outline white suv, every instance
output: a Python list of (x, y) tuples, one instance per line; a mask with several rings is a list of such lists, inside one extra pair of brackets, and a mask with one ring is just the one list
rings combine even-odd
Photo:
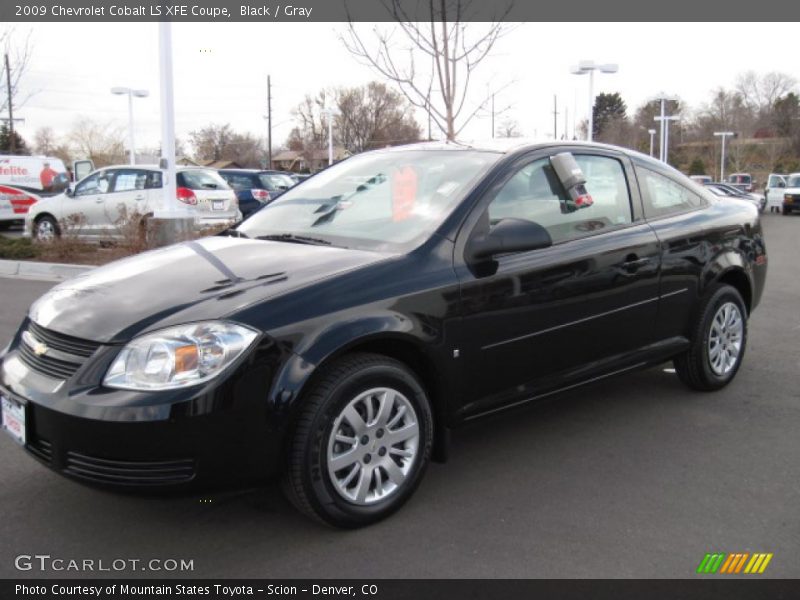
[[(38, 201), (30, 209), (26, 218), (25, 235), (46, 239), (60, 235), (64, 229), (79, 238), (93, 240), (122, 238), (127, 219), (137, 215), (142, 219), (151, 215), (160, 202), (163, 176), (163, 171), (155, 166), (128, 166), (122, 165), (102, 168), (93, 172), (75, 185), (74, 190)], [(176, 172), (177, 199), (191, 207), (195, 215), (198, 227), (237, 221), (241, 218), (235, 193), (215, 170), (205, 168), (181, 167)]]

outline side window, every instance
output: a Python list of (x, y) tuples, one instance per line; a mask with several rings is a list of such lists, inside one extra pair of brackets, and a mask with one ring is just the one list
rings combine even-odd
[(159, 171), (151, 171), (147, 173), (146, 189), (158, 189), (163, 187), (162, 179), (162, 173)]
[(141, 190), (145, 190), (147, 175), (147, 171), (130, 169), (119, 169), (114, 181), (113, 192), (121, 192)]
[(707, 200), (687, 188), (660, 174), (647, 168), (639, 167), (637, 171), (641, 184), (645, 191), (644, 200), (645, 215), (649, 218), (654, 218), (667, 216), (701, 208), (707, 205)]
[(112, 175), (112, 171), (101, 171), (83, 180), (76, 186), (74, 195), (78, 196), (96, 194), (102, 194), (108, 192), (110, 182)]
[(509, 218), (526, 219), (538, 223), (547, 229), (554, 243), (567, 241), (610, 230), (630, 224), (632, 220), (629, 190), (622, 163), (614, 158), (590, 155), (574, 155), (587, 180), (585, 186), (593, 201), (591, 206), (567, 213), (562, 212), (562, 203), (568, 199), (567, 195), (551, 166), (548, 158), (537, 160), (521, 168), (503, 187), (488, 207), (490, 224), (495, 225), (500, 219)]

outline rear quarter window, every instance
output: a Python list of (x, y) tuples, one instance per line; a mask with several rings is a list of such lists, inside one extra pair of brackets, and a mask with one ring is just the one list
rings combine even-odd
[(642, 191), (646, 218), (659, 218), (682, 213), (706, 207), (709, 203), (704, 197), (670, 178), (644, 167), (637, 167), (637, 174)]

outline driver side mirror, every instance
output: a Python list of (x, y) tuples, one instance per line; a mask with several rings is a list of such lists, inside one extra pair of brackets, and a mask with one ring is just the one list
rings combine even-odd
[(75, 193), (73, 188), (69, 188), (69, 186), (65, 191), (65, 195), (68, 197), (73, 198)]
[(778, 188), (784, 188), (786, 187), (786, 183), (783, 181), (779, 181), (777, 185)]
[(546, 229), (537, 223), (523, 219), (507, 218), (501, 220), (491, 228), (488, 234), (470, 240), (467, 250), (469, 262), (477, 262), (484, 259), (489, 259), (496, 255), (500, 254), (529, 251), (548, 247), (552, 245), (552, 240)]

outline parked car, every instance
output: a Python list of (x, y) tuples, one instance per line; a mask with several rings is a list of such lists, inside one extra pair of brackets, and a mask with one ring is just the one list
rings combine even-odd
[(220, 169), (219, 173), (231, 187), (235, 191), (243, 217), (247, 218), (295, 184), (280, 172), (251, 169)]
[(47, 466), (78, 481), (121, 488), (175, 488), (237, 482), (281, 473), (289, 496), (300, 510), (333, 526), (356, 527), (385, 518), (411, 497), (432, 457), (443, 461), (450, 428), (604, 378), (672, 360), (680, 380), (696, 390), (718, 390), (732, 381), (745, 355), (749, 316), (759, 303), (768, 267), (758, 212), (750, 203), (719, 199), (664, 163), (627, 149), (581, 142), (525, 144), (509, 139), (471, 145), (433, 142), (366, 152), (341, 161), (279, 197), (243, 223), (217, 236), (167, 247), (100, 267), (51, 289), (33, 304), (0, 361), (3, 424), (15, 440)]
[(789, 175), (777, 173), (770, 173), (768, 177), (764, 190), (764, 195), (766, 200), (766, 204), (770, 211), (781, 211), (783, 204), (784, 190), (786, 186), (786, 179)]
[(692, 175), (688, 177), (692, 180), (702, 185), (714, 182), (713, 181), (713, 177), (706, 175)]
[(752, 192), (755, 181), (749, 173), (733, 173), (726, 178), (725, 182), (730, 184), (746, 192)]
[(756, 206), (759, 212), (763, 212), (766, 202), (765, 196), (755, 193), (748, 193), (729, 184), (712, 182), (705, 184), (708, 189), (717, 195), (726, 196), (751, 202)]
[(783, 215), (788, 215), (795, 211), (800, 211), (800, 173), (794, 173), (787, 176), (786, 181), (786, 186), (783, 190), (783, 200), (781, 210)]
[(24, 223), (24, 219), (31, 206), (41, 198), (34, 193), (17, 188), (5, 185), (0, 185), (0, 230), (4, 230), (14, 225)]
[[(53, 197), (43, 199), (32, 206), (26, 217), (25, 233), (41, 240), (61, 235), (64, 228), (78, 238), (90, 240), (114, 239), (124, 237), (120, 222), (130, 215), (141, 215), (142, 225), (159, 204), (162, 194), (163, 171), (156, 166), (134, 165), (117, 165), (96, 170), (75, 185), (74, 189)], [(196, 167), (179, 167), (176, 173), (177, 199), (191, 208), (199, 228), (236, 221), (241, 219), (235, 194), (214, 169)]]

